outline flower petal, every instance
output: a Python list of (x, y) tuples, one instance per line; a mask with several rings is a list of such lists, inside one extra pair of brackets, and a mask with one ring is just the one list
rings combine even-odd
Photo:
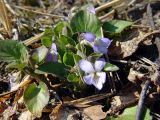
[(52, 43), (51, 48), (51, 50), (55, 51), (56, 52), (57, 52), (57, 48), (55, 43)]
[(58, 54), (50, 52), (49, 52), (46, 57), (46, 62), (57, 62), (58, 60)]
[(55, 53), (53, 56), (53, 62), (58, 62), (58, 54)]
[(107, 54), (108, 50), (107, 47), (102, 46), (98, 46), (98, 50), (100, 53)]
[(94, 74), (88, 74), (90, 75), (83, 76), (84, 82), (88, 85), (92, 85), (93, 83)]
[(99, 80), (104, 84), (106, 80), (106, 73), (104, 72), (97, 72), (96, 75), (99, 76)]
[(97, 72), (93, 80), (93, 85), (99, 90), (101, 90), (103, 86), (104, 82), (105, 84), (106, 78), (106, 73), (104, 72)]
[(92, 42), (96, 39), (96, 35), (91, 32), (85, 32), (87, 33), (83, 33), (83, 38), (86, 40), (90, 42)]
[(99, 46), (103, 46), (107, 48), (108, 48), (111, 42), (108, 38), (101, 38), (100, 40), (99, 38), (98, 44)]
[(107, 47), (99, 45), (96, 43), (95, 44), (94, 42), (93, 47), (94, 52), (99, 52), (105, 54), (107, 54), (108, 50), (107, 51)]
[(89, 6), (88, 8), (87, 6), (87, 10), (91, 13), (96, 14), (95, 8), (93, 6)]
[(96, 43), (94, 43), (92, 47), (93, 47), (94, 52), (99, 52), (98, 47)]
[(51, 62), (53, 59), (53, 54), (52, 54), (49, 52), (46, 57), (46, 62)]
[(95, 71), (100, 72), (104, 67), (106, 63), (104, 59), (100, 59), (96, 61), (94, 65), (95, 69)]
[(79, 65), (80, 69), (84, 71), (86, 73), (93, 73), (95, 71), (93, 67), (92, 63), (86, 60), (83, 59), (79, 61)]

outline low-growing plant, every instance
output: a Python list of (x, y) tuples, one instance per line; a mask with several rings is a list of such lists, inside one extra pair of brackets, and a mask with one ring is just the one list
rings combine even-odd
[(69, 19), (69, 17), (67, 21), (62, 21), (58, 23), (52, 28), (46, 28), (44, 35), (41, 39), (42, 46), (35, 49), (30, 49), (26, 47), (23, 43), (19, 41), (9, 40), (0, 40), (0, 61), (4, 61), (9, 63), (7, 67), (11, 68), (15, 68), (25, 73), (30, 75), (40, 82), (38, 84), (34, 83), (30, 84), (28, 88), (24, 91), (24, 100), (25, 104), (29, 111), (38, 117), (40, 117), (43, 109), (48, 103), (50, 97), (48, 88), (49, 86), (48, 82), (44, 76), (45, 73), (52, 74), (57, 77), (62, 81), (69, 82), (73, 87), (72, 91), (83, 91), (86, 85), (93, 85), (96, 89), (101, 90), (106, 81), (107, 77), (107, 72), (115, 71), (118, 70), (118, 67), (110, 63), (107, 56), (108, 50), (109, 45), (111, 44), (111, 40), (103, 36), (102, 25), (98, 18), (97, 18), (95, 14), (95, 10), (93, 6), (89, 5), (82, 8)]

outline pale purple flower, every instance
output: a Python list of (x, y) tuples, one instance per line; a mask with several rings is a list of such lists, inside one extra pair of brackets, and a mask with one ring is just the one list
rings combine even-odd
[(101, 90), (103, 86), (104, 82), (105, 84), (106, 78), (106, 73), (104, 72), (102, 72), (103, 67), (104, 69), (105, 63), (106, 63), (104, 59), (100, 59), (94, 62), (96, 63), (93, 64), (90, 62), (84, 59), (83, 59), (79, 61), (79, 66), (82, 71), (84, 71), (85, 75), (83, 77), (84, 82), (88, 85), (93, 85), (99, 90)]
[(99, 52), (105, 54), (107, 54), (109, 45), (110, 45), (111, 41), (107, 38), (102, 38), (97, 41), (95, 41), (96, 37), (96, 35), (94, 33), (90, 32), (85, 32), (87, 33), (83, 33), (83, 38), (89, 42), (90, 42), (91, 46), (92, 45), (94, 52)]
[(65, 16), (64, 19), (64, 21), (69, 21), (69, 18)]
[(52, 44), (51, 48), (46, 57), (46, 62), (57, 62), (58, 60), (58, 55), (57, 48), (55, 43), (52, 43)]
[(105, 54), (107, 54), (109, 45), (110, 45), (111, 41), (107, 38), (103, 38), (99, 39), (96, 43), (95, 41), (93, 45), (94, 52), (99, 52)]
[(87, 9), (90, 13), (96, 14), (96, 11), (94, 7), (92, 6), (88, 6)]
[(82, 35), (84, 39), (90, 42), (94, 42), (95, 38), (96, 40), (96, 35), (94, 33), (90, 32), (85, 32), (87, 33), (83, 33)]

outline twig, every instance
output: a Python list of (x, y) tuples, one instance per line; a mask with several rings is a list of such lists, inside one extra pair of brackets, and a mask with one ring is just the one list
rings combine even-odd
[(110, 2), (107, 2), (107, 3), (96, 8), (96, 13), (98, 13), (103, 10), (107, 8), (112, 6), (122, 0), (114, 0)]
[(102, 93), (104, 94), (93, 95), (88, 97), (77, 99), (78, 100), (68, 101), (64, 102), (64, 104), (66, 104), (73, 105), (74, 103), (74, 105), (79, 104), (83, 105), (86, 104), (97, 101), (103, 99), (107, 97), (109, 97), (113, 95), (112, 93)]
[(147, 95), (147, 91), (151, 82), (150, 80), (147, 80), (144, 85), (141, 92), (140, 98), (138, 104), (136, 115), (136, 120), (142, 120), (143, 118), (143, 114), (145, 109), (144, 104), (145, 106), (145, 100)]
[(49, 16), (55, 19), (64, 18), (64, 16), (58, 15), (56, 15), (45, 13), (40, 12), (31, 10), (29, 9), (27, 9), (23, 7), (12, 5), (11, 4), (12, 7), (23, 10), (28, 12), (32, 12), (33, 13), (42, 15)]
[(136, 3), (137, 0), (133, 0), (127, 5), (130, 6)]
[(110, 78), (109, 83), (110, 81), (110, 85), (112, 88), (111, 89), (111, 93), (114, 93), (112, 94), (116, 93), (116, 88), (114, 80), (115, 80), (113, 76), (113, 73), (111, 72), (109, 72), (109, 76)]
[(114, 15), (115, 11), (114, 8), (113, 10), (109, 12), (103, 16), (100, 16), (99, 18), (101, 21), (109, 17)]
[[(20, 83), (19, 87), (18, 87), (15, 89), (11, 91), (0, 94), (0, 97), (2, 97), (6, 95), (12, 94), (19, 90), (19, 89), (23, 87), (27, 84), (31, 83), (33, 81), (31, 80), (25, 80), (27, 81), (22, 81), (24, 82)], [(28, 75), (27, 77), (29, 77)]]
[(26, 46), (31, 45), (33, 43), (38, 41), (44, 34), (44, 32), (39, 34), (38, 34), (35, 36), (24, 41), (23, 42)]
[(142, 42), (144, 42), (146, 38), (152, 35), (156, 34), (160, 34), (160, 30), (155, 30), (153, 31), (148, 33), (143, 36), (140, 40)]
[(146, 26), (142, 25), (135, 25), (135, 24), (130, 27), (135, 28), (150, 28), (150, 26), (144, 25)]
[(153, 112), (149, 113), (153, 116), (155, 116), (153, 117), (158, 119), (156, 120), (160, 119), (160, 115), (156, 113)]
[(5, 0), (0, 0), (0, 20), (5, 28), (7, 33), (8, 33), (9, 37), (11, 37), (12, 33), (11, 21), (10, 20), (8, 16), (8, 15), (5, 2), (3, 1)]
[(5, 29), (4, 28), (0, 28), (0, 32), (3, 32)]
[(132, 65), (136, 63), (135, 61), (131, 61), (119, 60), (109, 59), (112, 61), (121, 63), (126, 64), (132, 64)]
[(13, 15), (17, 15), (17, 14), (10, 6), (6, 0), (4, 0), (5, 4), (7, 8)]
[(11, 94), (15, 93), (17, 90), (12, 90), (14, 91), (7, 92), (0, 94), (0, 98), (1, 97)]

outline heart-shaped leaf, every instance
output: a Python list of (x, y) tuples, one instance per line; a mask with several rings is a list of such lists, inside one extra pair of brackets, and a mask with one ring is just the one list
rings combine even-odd
[(67, 69), (66, 69), (65, 65), (64, 65), (61, 63), (52, 62), (48, 62), (46, 63), (45, 63), (39, 66), (35, 71), (36, 73), (41, 74), (48, 73), (56, 75), (60, 77), (65, 77), (67, 73)]
[(0, 61), (12, 62), (27, 63), (28, 61), (28, 53), (27, 49), (23, 44), (23, 43), (13, 40), (0, 40)]
[(74, 60), (72, 52), (66, 52), (63, 57), (63, 63), (68, 66), (72, 66), (70, 67), (74, 66), (75, 62), (74, 64)]
[(67, 76), (67, 80), (70, 82), (77, 83), (81, 81), (80, 79), (81, 78), (76, 75), (77, 74), (72, 73), (74, 74), (70, 74)]
[(72, 29), (73, 33), (80, 32), (94, 32), (92, 33), (96, 34), (97, 38), (101, 38), (102, 37), (101, 28), (101, 24), (97, 17), (96, 16), (96, 15), (86, 10), (81, 10), (73, 16), (71, 20), (70, 25)]
[(132, 25), (133, 23), (133, 22), (121, 20), (110, 20), (112, 21), (108, 21), (103, 24), (103, 30), (110, 33), (116, 34), (120, 33), (126, 28)]
[(29, 111), (31, 112), (38, 117), (41, 117), (42, 111), (44, 107), (48, 104), (49, 98), (49, 92), (47, 87), (45, 83), (41, 82), (40, 82), (38, 86), (34, 83), (33, 83), (25, 90), (24, 95), (24, 102)]
[(105, 67), (104, 68), (105, 71), (109, 72), (118, 71), (119, 70), (119, 66), (118, 68), (117, 66), (110, 63), (106, 63)]
[(51, 46), (53, 42), (53, 40), (52, 40), (54, 32), (52, 28), (46, 28), (44, 34), (41, 38), (41, 40), (42, 44), (48, 48), (51, 47)]
[(35, 62), (39, 63), (43, 61), (46, 56), (48, 52), (48, 49), (44, 46), (42, 46), (36, 49), (35, 50), (32, 56), (32, 58)]

